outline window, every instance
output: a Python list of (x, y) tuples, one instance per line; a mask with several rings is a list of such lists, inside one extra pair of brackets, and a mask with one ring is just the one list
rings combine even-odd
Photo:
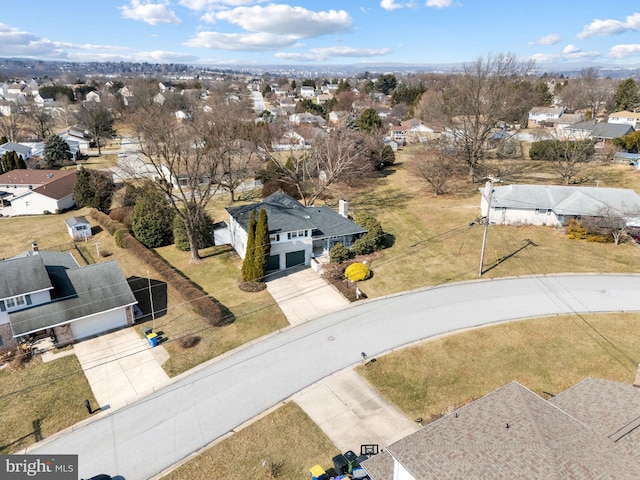
[(5, 305), (7, 309), (8, 310), (17, 308), (22, 306), (26, 304), (25, 296), (21, 295), (21, 296), (12, 297), (5, 300)]
[(270, 235), (270, 241), (273, 242), (279, 242), (280, 240), (280, 235), (278, 234), (274, 234)]
[(290, 232), (288, 234), (288, 239), (292, 239), (300, 237), (307, 237), (308, 235), (308, 231), (306, 230), (300, 230), (302, 231), (298, 231)]

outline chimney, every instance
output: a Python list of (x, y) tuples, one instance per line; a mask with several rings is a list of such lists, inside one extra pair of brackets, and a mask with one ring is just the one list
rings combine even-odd
[(35, 240), (31, 242), (32, 247), (32, 251), (33, 255), (38, 255), (39, 253), (39, 249), (36, 241)]
[(339, 211), (338, 213), (342, 216), (346, 218), (348, 218), (348, 202), (340, 198), (339, 203)]

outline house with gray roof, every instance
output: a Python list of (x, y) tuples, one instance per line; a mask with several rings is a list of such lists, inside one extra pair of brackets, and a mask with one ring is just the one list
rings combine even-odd
[(640, 410), (640, 389), (617, 382), (590, 378), (547, 401), (516, 382), (510, 383), (455, 411), (390, 445), (380, 454), (361, 463), (372, 480), (483, 479), (545, 479), (552, 478), (574, 480), (589, 478), (625, 479), (640, 478), (640, 452), (637, 447), (638, 443)]
[(626, 135), (635, 131), (631, 125), (625, 124), (598, 122), (588, 121), (584, 121), (565, 127), (563, 131), (570, 139), (583, 140), (589, 139), (604, 145), (608, 141)]
[(541, 225), (558, 227), (567, 225), (574, 218), (595, 217), (614, 214), (627, 219), (629, 226), (640, 226), (640, 197), (634, 190), (626, 189), (572, 186), (532, 185), (511, 185), (494, 187), (491, 197), (491, 209), (488, 208), (488, 193), (489, 183), (481, 190), (481, 214), (494, 224), (521, 225)]
[(0, 261), (0, 349), (14, 348), (19, 338), (45, 333), (56, 337), (59, 346), (111, 330), (132, 325), (134, 321), (133, 307), (137, 302), (117, 262), (111, 261), (80, 267), (70, 253), (38, 251), (35, 241), (33, 250), (11, 259)]
[(248, 225), (251, 212), (256, 210), (256, 218), (262, 208), (266, 211), (271, 245), (270, 257), (267, 266), (268, 270), (281, 270), (300, 264), (309, 265), (314, 258), (326, 255), (335, 244), (341, 243), (347, 247), (351, 246), (355, 240), (365, 234), (366, 230), (348, 218), (348, 204), (341, 200), (339, 213), (327, 206), (305, 206), (293, 198), (280, 191), (274, 193), (260, 202), (241, 206), (225, 208), (229, 214), (229, 228), (231, 244), (241, 258), (245, 257), (248, 234)]
[(16, 152), (24, 161), (32, 157), (32, 149), (28, 146), (23, 144), (10, 141), (0, 145), (0, 156), (1, 156), (8, 152), (12, 151)]

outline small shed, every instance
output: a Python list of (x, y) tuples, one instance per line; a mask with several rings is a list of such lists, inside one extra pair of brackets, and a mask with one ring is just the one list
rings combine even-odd
[(83, 217), (70, 217), (65, 220), (69, 234), (73, 240), (84, 240), (91, 237), (92, 233), (90, 223), (86, 218), (82, 216)]

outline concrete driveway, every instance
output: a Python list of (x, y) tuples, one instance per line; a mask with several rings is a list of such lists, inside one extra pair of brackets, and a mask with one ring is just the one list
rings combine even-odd
[(169, 378), (160, 365), (170, 357), (160, 344), (153, 348), (130, 327), (74, 344), (74, 350), (100, 408), (115, 408), (123, 406), (145, 394), (149, 393), (168, 382)]
[(345, 308), (351, 303), (347, 300), (317, 273), (307, 266), (301, 266), (286, 271), (273, 274), (266, 282), (267, 289), (279, 306), (291, 325), (297, 325), (316, 317)]

